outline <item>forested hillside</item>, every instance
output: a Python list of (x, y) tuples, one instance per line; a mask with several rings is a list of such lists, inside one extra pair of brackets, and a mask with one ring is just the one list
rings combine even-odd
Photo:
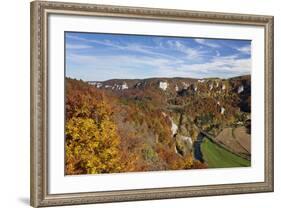
[(251, 155), (250, 143), (251, 123), (251, 77), (248, 75), (226, 79), (213, 78), (207, 79), (175, 78), (159, 78), (127, 80), (110, 80), (102, 82), (91, 81), (87, 82), (66, 78), (66, 123), (65, 127), (66, 147), (66, 174), (85, 174), (142, 171), (171, 170), (199, 168), (226, 167), (249, 166)]

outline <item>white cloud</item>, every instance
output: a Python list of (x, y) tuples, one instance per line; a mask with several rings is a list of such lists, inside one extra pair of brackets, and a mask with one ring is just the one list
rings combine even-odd
[(219, 48), (222, 47), (218, 44), (213, 43), (208, 40), (204, 39), (194, 39), (194, 41), (195, 41), (199, 44), (213, 48)]
[[(184, 41), (178, 40), (171, 40), (156, 39), (157, 44), (150, 45), (146, 44), (124, 42), (113, 41), (106, 39), (102, 40), (94, 39), (88, 39), (75, 36), (67, 35), (67, 38), (71, 38), (78, 41), (80, 44), (67, 44), (66, 47), (70, 49), (77, 49), (94, 47), (92, 43), (110, 47), (112, 49), (121, 50), (127, 53), (111, 53), (91, 55), (86, 55), (80, 54), (75, 50), (69, 50), (67, 53), (67, 75), (88, 80), (103, 80), (115, 78), (137, 78), (160, 77), (192, 77), (196, 78), (213, 77), (227, 77), (236, 76), (244, 74), (249, 74), (251, 70), (251, 62), (250, 58), (241, 58), (241, 53), (250, 53), (250, 46), (235, 49), (240, 53), (229, 56), (223, 56), (216, 48), (221, 47), (220, 45), (214, 44), (208, 40), (199, 39), (195, 39), (200, 45), (196, 47), (189, 47)], [(204, 46), (208, 46), (214, 48), (213, 53), (210, 55), (210, 49), (206, 50)], [(174, 55), (176, 51), (183, 55)], [(162, 53), (159, 51), (166, 51)], [(137, 54), (132, 52), (138, 52)], [(167, 51), (172, 53), (167, 53)]]
[(233, 74), (238, 74), (236, 75), (243, 74), (249, 74), (251, 70), (251, 61), (249, 58), (241, 59), (236, 59), (235, 57), (231, 56), (229, 57), (216, 57), (209, 62), (205, 63), (198, 64), (194, 64), (183, 66), (185, 67), (180, 69), (182, 70), (186, 70), (195, 71), (199, 73), (210, 74), (215, 74), (218, 72), (223, 73), (225, 77), (231, 76)]
[(66, 44), (66, 49), (85, 49), (92, 48), (92, 46), (80, 44)]
[(217, 49), (216, 52), (216, 56), (221, 56), (219, 51)]
[(67, 37), (72, 39), (75, 40), (82, 41), (89, 44), (92, 43), (98, 44), (111, 47), (119, 50), (137, 52), (142, 53), (148, 55), (154, 55), (163, 57), (170, 58), (170, 56), (166, 54), (160, 53), (155, 52), (156, 47), (152, 47), (135, 43), (131, 43), (121, 44), (117, 42), (114, 42), (110, 40), (104, 39), (106, 40), (96, 40), (83, 38), (71, 35), (67, 35)]
[(187, 59), (194, 60), (194, 59), (198, 59), (198, 60), (202, 58), (206, 53), (207, 52), (203, 51), (199, 48), (194, 48), (188, 47), (181, 42), (179, 41), (167, 41), (167, 44), (173, 49), (185, 54)]
[[(236, 76), (244, 74), (249, 74), (251, 70), (251, 59), (240, 59), (235, 56), (215, 57), (208, 62), (196, 64), (190, 64), (186, 61), (179, 60), (176, 58), (168, 59), (159, 57), (159, 58), (143, 56), (123, 55), (115, 55), (96, 56), (72, 54), (67, 57), (68, 61), (72, 61), (79, 66), (79, 71), (86, 76), (85, 80), (103, 80), (115, 78), (137, 78), (160, 77), (192, 77), (196, 78), (211, 77), (217, 76), (218, 77), (227, 77)], [(70, 72), (68, 68), (66, 72)], [(71, 69), (72, 73), (73, 69)]]
[(238, 50), (238, 51), (243, 53), (246, 54), (250, 54), (251, 52), (251, 45), (248, 45), (243, 47), (237, 48), (235, 49)]

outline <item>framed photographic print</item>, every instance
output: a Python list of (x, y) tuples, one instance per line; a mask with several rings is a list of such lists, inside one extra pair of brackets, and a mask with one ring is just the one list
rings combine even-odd
[(137, 8), (116, 6), (34, 1), (31, 5), (31, 203), (33, 207), (142, 200), (265, 192), (273, 191), (273, 16), (189, 11), (149, 8)]

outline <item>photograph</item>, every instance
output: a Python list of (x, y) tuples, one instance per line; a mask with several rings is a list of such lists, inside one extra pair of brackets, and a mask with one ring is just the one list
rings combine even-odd
[(90, 32), (64, 31), (65, 80), (65, 131), (65, 175), (99, 174), (156, 171), (171, 171), (197, 169), (224, 168), (251, 168), (251, 44), (251, 40), (241, 39), (220, 39), (200, 37), (187, 37), (129, 34), (98, 33)]

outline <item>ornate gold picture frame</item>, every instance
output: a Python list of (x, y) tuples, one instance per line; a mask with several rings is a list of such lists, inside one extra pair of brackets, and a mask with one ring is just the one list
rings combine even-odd
[[(268, 16), (241, 14), (234, 14), (210, 12), (176, 10), (149, 8), (138, 8), (119, 6), (99, 5), (36, 1), (31, 3), (31, 201), (33, 207), (85, 204), (160, 199), (205, 196), (264, 192), (272, 192), (274, 183), (273, 178), (273, 67), (273, 16)], [(112, 190), (95, 191), (64, 193), (50, 193), (50, 173), (49, 166), (50, 162), (49, 141), (50, 134), (49, 105), (50, 82), (49, 77), (49, 59), (50, 53), (48, 45), (50, 40), (49, 33), (50, 28), (49, 15), (66, 15), (79, 18), (86, 17), (123, 18), (128, 19), (154, 21), (205, 24), (214, 25), (221, 24), (229, 26), (241, 25), (252, 27), (256, 26), (264, 30), (264, 39), (262, 44), (264, 47), (264, 112), (264, 133), (262, 138), (264, 143), (264, 164), (263, 168), (264, 180), (259, 182), (231, 183), (221, 184), (180, 186), (134, 189)]]

